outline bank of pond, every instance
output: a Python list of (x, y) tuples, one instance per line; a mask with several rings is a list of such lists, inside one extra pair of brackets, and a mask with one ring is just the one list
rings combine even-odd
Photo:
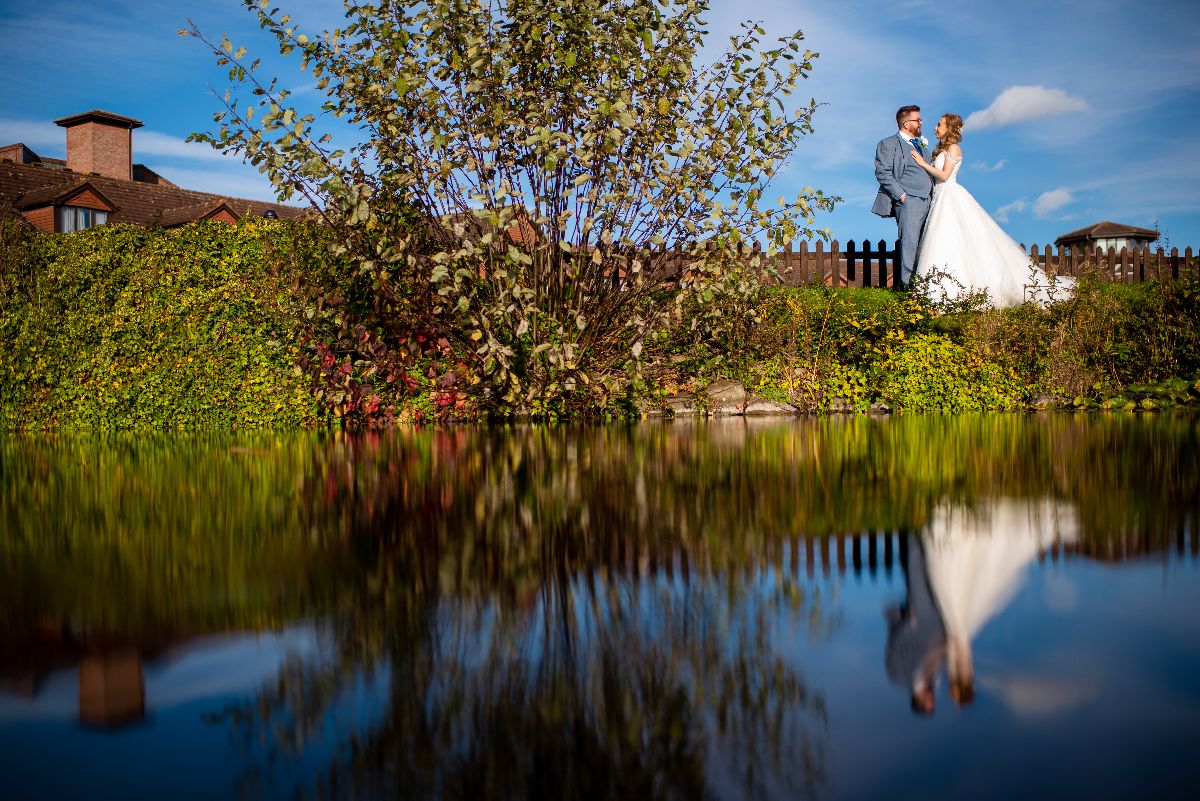
[[(605, 344), (580, 345), (576, 363), (549, 365), (529, 334), (513, 334), (496, 346), (511, 354), (499, 386), (495, 363), (475, 360), (474, 347), (483, 334), (411, 307), (387, 306), (359, 273), (338, 260), (320, 229), (301, 223), (253, 219), (237, 225), (195, 224), (173, 232), (112, 225), (72, 235), (10, 235), (0, 290), (0, 424), (9, 430), (194, 428), (374, 428), (409, 422), (533, 419), (626, 419), (665, 413), (744, 413), (752, 402), (761, 413), (959, 412), (1057, 408), (1147, 411), (1194, 404), (1200, 394), (1200, 284), (1191, 271), (1178, 281), (1119, 284), (1086, 275), (1070, 296), (1046, 309), (1032, 304), (996, 311), (981, 297), (935, 305), (918, 292), (822, 287), (786, 288), (760, 283), (750, 274), (728, 274), (699, 294), (664, 286), (659, 302), (674, 309), (670, 321), (621, 346), (627, 350), (586, 361)], [(733, 382), (746, 394), (739, 408), (706, 390)], [(581, 298), (578, 325), (585, 330), (585, 313), (608, 314), (605, 300)]]

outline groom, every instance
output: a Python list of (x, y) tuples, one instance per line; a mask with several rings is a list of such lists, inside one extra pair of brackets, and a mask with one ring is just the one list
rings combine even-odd
[(909, 285), (916, 267), (921, 235), (929, 209), (933, 183), (930, 175), (916, 163), (911, 154), (915, 149), (928, 161), (930, 155), (921, 142), (921, 119), (919, 106), (909, 105), (900, 108), (896, 113), (897, 133), (882, 140), (877, 146), (875, 160), (875, 173), (880, 188), (871, 211), (882, 217), (896, 217), (898, 228), (902, 284)]

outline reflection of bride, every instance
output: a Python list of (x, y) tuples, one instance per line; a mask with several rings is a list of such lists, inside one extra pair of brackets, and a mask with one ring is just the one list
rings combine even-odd
[(1077, 538), (1077, 522), (1074, 508), (1049, 499), (1039, 500), (998, 499), (985, 506), (972, 508), (943, 505), (934, 510), (925, 541), (929, 583), (945, 625), (947, 670), (952, 698), (959, 704), (968, 704), (974, 699), (974, 682), (971, 641), (987, 622), (1010, 603), (1021, 583), (1026, 567), (1042, 552), (1058, 542), (1073, 543)]

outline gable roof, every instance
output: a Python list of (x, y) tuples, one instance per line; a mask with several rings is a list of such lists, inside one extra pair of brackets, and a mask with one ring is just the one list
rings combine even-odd
[(224, 210), (236, 220), (241, 217), (224, 199), (216, 203), (208, 202), (162, 211), (156, 221), (157, 226), (165, 228), (174, 227), (198, 220), (210, 219)]
[(305, 209), (262, 201), (231, 197), (179, 188), (167, 182), (155, 183), (117, 179), (94, 175), (82, 176), (69, 170), (48, 168), (35, 164), (0, 163), (0, 204), (7, 203), (19, 208), (30, 208), (51, 203), (86, 184), (115, 209), (109, 216), (109, 223), (130, 223), (145, 226), (166, 226), (165, 219), (176, 225), (203, 218), (223, 203), (234, 217), (261, 216), (267, 210), (274, 211), (280, 219), (297, 219), (307, 214)]
[(19, 210), (26, 210), (52, 204), (60, 205), (65, 203), (83, 191), (90, 190), (99, 200), (107, 205), (109, 211), (116, 211), (115, 204), (101, 191), (91, 184), (91, 180), (87, 178), (77, 178), (76, 180), (62, 184), (53, 184), (25, 193), (14, 202), (13, 206)]
[(1159, 238), (1159, 232), (1151, 229), (1142, 228), (1106, 221), (1102, 221), (1095, 224), (1059, 236), (1055, 241), (1056, 245), (1078, 241), (1091, 241), (1103, 238), (1115, 238), (1122, 237), (1154, 240)]

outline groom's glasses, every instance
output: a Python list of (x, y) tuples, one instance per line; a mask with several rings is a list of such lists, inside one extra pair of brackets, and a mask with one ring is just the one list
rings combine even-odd
[(906, 121), (909, 122), (915, 122), (919, 123), (923, 122), (923, 118), (917, 117), (919, 118), (912, 118)]

